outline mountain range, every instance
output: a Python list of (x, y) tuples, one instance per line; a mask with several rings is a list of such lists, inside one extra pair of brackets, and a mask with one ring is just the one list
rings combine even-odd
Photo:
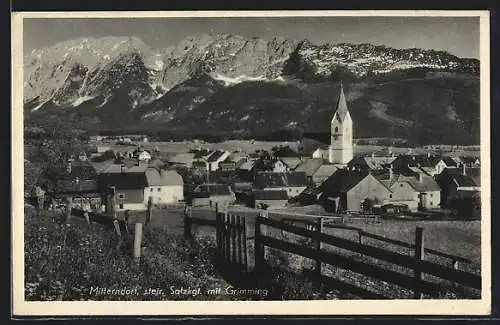
[(50, 118), (64, 118), (89, 131), (116, 130), (143, 130), (185, 135), (218, 135), (237, 138), (279, 133), (297, 136), (309, 132), (328, 132), (330, 119), (333, 114), (341, 79), (354, 122), (354, 136), (358, 138), (373, 137), (403, 137), (414, 143), (443, 143), (474, 144), (479, 142), (479, 60), (459, 58), (447, 52), (421, 49), (398, 49), (368, 44), (331, 43), (313, 44), (309, 41), (280, 38), (247, 38), (237, 35), (215, 35), (203, 34), (184, 39), (179, 44), (159, 49), (150, 47), (136, 37), (113, 37), (76, 39), (59, 43), (47, 48), (34, 50), (24, 55), (24, 108), (26, 125), (42, 125)]

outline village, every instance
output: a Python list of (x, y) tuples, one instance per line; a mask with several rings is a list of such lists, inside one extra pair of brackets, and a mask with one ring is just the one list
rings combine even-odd
[(64, 207), (69, 197), (73, 207), (95, 212), (106, 211), (106, 196), (113, 187), (117, 211), (145, 210), (149, 204), (164, 206), (212, 207), (216, 205), (238, 205), (257, 209), (285, 211), (289, 208), (313, 206), (322, 206), (324, 214), (361, 215), (382, 215), (401, 216), (416, 215), (439, 218), (444, 216), (463, 219), (479, 219), (480, 173), (480, 158), (471, 156), (438, 155), (430, 149), (425, 153), (394, 153), (390, 146), (371, 153), (357, 153), (353, 139), (355, 124), (349, 112), (344, 92), (341, 88), (336, 107), (332, 108), (333, 117), (330, 123), (331, 139), (329, 144), (317, 143), (315, 148), (306, 152), (293, 149), (286, 145), (278, 145), (268, 149), (245, 150), (241, 148), (232, 150), (211, 148), (203, 143), (196, 143), (182, 152), (165, 152), (154, 146), (149, 145), (147, 137), (139, 135), (118, 137), (105, 139), (114, 146), (103, 144), (103, 136), (93, 140), (92, 150), (71, 158), (67, 163), (66, 174), (50, 189), (36, 186), (34, 198), (50, 209)]

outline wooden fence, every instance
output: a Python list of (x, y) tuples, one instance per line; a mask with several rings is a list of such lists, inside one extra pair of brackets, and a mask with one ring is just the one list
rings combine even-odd
[[(404, 243), (406, 247), (410, 246), (414, 247), (415, 252), (414, 256), (407, 255), (358, 242), (327, 234), (323, 232), (324, 222), (323, 218), (317, 218), (315, 230), (289, 224), (268, 218), (258, 216), (255, 220), (255, 268), (259, 269), (265, 265), (265, 246), (294, 254), (316, 261), (315, 274), (315, 280), (324, 284), (346, 288), (354, 294), (366, 298), (384, 298), (379, 294), (327, 276), (323, 275), (322, 268), (323, 263), (339, 268), (351, 271), (355, 273), (399, 286), (413, 291), (415, 299), (421, 299), (425, 295), (432, 297), (438, 297), (449, 289), (441, 283), (433, 282), (424, 279), (424, 274), (428, 274), (472, 289), (481, 290), (481, 276), (462, 271), (425, 260), (426, 251), (424, 244), (423, 229), (417, 226), (415, 245), (409, 245)], [(360, 261), (337, 252), (323, 249), (324, 244), (359, 254), (363, 256), (386, 262), (412, 270), (413, 276), (382, 267), (376, 263), (372, 263), (365, 261)], [(262, 231), (261, 226), (272, 228), (311, 239), (316, 243), (314, 248), (278, 239), (268, 235)], [(362, 236), (377, 236), (363, 232)], [(387, 241), (388, 239), (378, 236), (377, 239)], [(451, 257), (451, 254), (437, 253)], [(453, 257), (456, 261), (460, 258)], [(395, 243), (402, 243), (392, 240)]]
[[(193, 218), (191, 214), (186, 214), (184, 221), (185, 239), (193, 240), (192, 225), (208, 226), (215, 228), (217, 254), (220, 260), (245, 272), (262, 269), (266, 264), (266, 247), (308, 258), (314, 261), (313, 281), (317, 284), (322, 284), (329, 287), (340, 288), (358, 297), (376, 299), (389, 298), (383, 294), (323, 274), (324, 264), (349, 271), (364, 277), (391, 284), (412, 291), (415, 299), (426, 297), (440, 297), (449, 292), (454, 292), (458, 285), (476, 291), (481, 289), (481, 276), (458, 269), (458, 263), (473, 263), (468, 259), (430, 249), (425, 247), (423, 228), (416, 227), (414, 243), (409, 243), (369, 233), (359, 228), (327, 222), (330, 218), (311, 216), (310, 220), (289, 218), (274, 219), (264, 212), (265, 216), (254, 216), (242, 215), (237, 212), (220, 211), (216, 209), (215, 218)], [(357, 241), (324, 233), (325, 228), (337, 228), (357, 232)], [(364, 238), (368, 238), (411, 250), (414, 253), (404, 253), (369, 245)], [(294, 234), (305, 238), (314, 243), (313, 247), (277, 238), (279, 234)], [(448, 259), (452, 262), (448, 265), (429, 261), (429, 254)], [(350, 253), (345, 255), (344, 250)]]
[[(363, 244), (364, 238), (368, 238), (394, 245), (403, 247), (409, 249), (416, 249), (415, 244), (409, 243), (402, 241), (385, 237), (367, 232), (360, 228), (341, 224), (337, 224), (337, 219), (327, 218), (323, 218), (323, 228), (329, 228), (347, 230), (352, 231), (357, 234), (358, 243)], [(459, 268), (459, 263), (469, 264), (474, 262), (471, 260), (466, 258), (445, 253), (428, 248), (424, 248), (425, 255), (426, 254), (432, 255), (448, 259), (452, 268), (457, 269)], [(291, 218), (285, 218), (280, 221), (293, 225), (297, 223), (305, 225), (307, 229), (313, 230), (317, 225), (317, 221)]]
[(249, 271), (248, 247), (247, 242), (252, 239), (247, 236), (247, 230), (248, 222), (246, 217), (224, 211), (220, 211), (216, 207), (215, 214), (215, 219), (209, 219), (192, 217), (189, 209), (184, 218), (184, 238), (189, 241), (193, 242), (193, 225), (215, 227), (217, 257), (220, 263), (224, 263), (226, 267), (229, 266), (240, 271), (246, 272)]

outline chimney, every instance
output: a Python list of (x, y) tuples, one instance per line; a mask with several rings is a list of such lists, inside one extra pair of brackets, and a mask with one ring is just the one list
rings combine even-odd
[(120, 172), (123, 173), (124, 172), (124, 168), (125, 168), (124, 164), (121, 164), (120, 167)]
[(393, 166), (391, 163), (389, 170), (389, 179), (391, 180), (393, 177)]
[(465, 177), (466, 174), (466, 165), (464, 162), (462, 165), (462, 172)]
[(419, 173), (419, 182), (422, 182), (423, 180), (423, 173)]

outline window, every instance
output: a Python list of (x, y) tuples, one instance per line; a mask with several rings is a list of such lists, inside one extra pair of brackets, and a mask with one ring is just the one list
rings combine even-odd
[(119, 193), (118, 196), (119, 199), (124, 199), (124, 194), (123, 193)]
[(390, 193), (389, 198), (393, 198), (393, 195), (391, 194)]
[(430, 203), (431, 207), (433, 204), (432, 200)]
[(433, 196), (432, 192), (430, 195), (431, 199)]
[(150, 192), (153, 192), (154, 189), (152, 188), (151, 187)]
[(161, 192), (161, 188), (158, 188), (157, 191), (160, 192)]
[(335, 133), (338, 133), (338, 127), (335, 127)]
[(403, 187), (403, 184), (401, 182), (400, 187)]

